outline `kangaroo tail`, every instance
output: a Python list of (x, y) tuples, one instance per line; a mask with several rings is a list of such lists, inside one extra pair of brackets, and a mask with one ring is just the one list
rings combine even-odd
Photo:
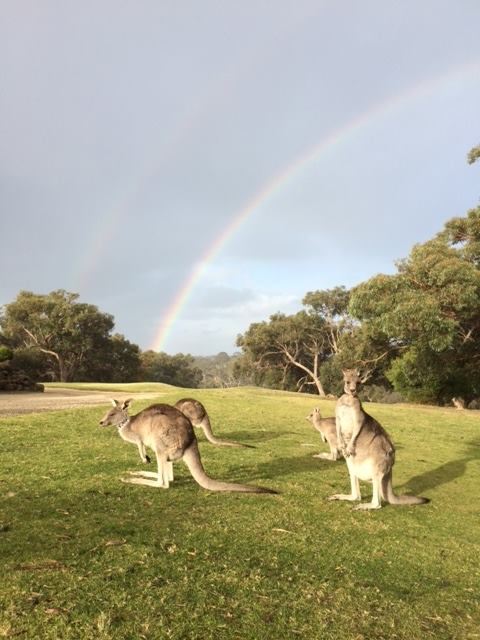
[(382, 478), (382, 496), (389, 504), (396, 505), (418, 505), (430, 502), (427, 498), (407, 495), (396, 495), (393, 490), (392, 481), (392, 469)]
[(251, 445), (248, 445), (228, 440), (218, 438), (214, 435), (212, 431), (211, 426), (208, 415), (205, 415), (201, 422), (196, 426), (200, 426), (203, 430), (206, 437), (209, 442), (215, 445), (222, 446), (238, 447), (247, 448), (255, 448)]
[(228, 491), (248, 493), (264, 493), (275, 494), (279, 492), (266, 488), (219, 481), (211, 478), (206, 474), (201, 460), (197, 442), (194, 440), (188, 448), (184, 451), (183, 459), (194, 479), (200, 486), (211, 491)]

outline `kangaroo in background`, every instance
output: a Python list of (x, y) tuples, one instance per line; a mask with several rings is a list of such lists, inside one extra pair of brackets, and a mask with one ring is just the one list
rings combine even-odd
[(464, 399), (460, 397), (453, 397), (452, 400), (452, 402), (456, 409), (460, 410), (464, 410), (466, 408), (466, 404)]
[(322, 418), (320, 410), (317, 406), (306, 418), (320, 434), (322, 441), (328, 443), (330, 449), (330, 453), (318, 453), (312, 457), (335, 461), (343, 457), (343, 455), (337, 444), (336, 417), (332, 417)]
[(336, 425), (338, 442), (345, 456), (350, 477), (351, 487), (351, 494), (336, 494), (331, 496), (329, 500), (348, 500), (352, 501), (361, 500), (359, 480), (372, 481), (373, 491), (371, 503), (358, 504), (357, 509), (377, 509), (381, 508), (382, 499), (393, 505), (416, 505), (428, 502), (427, 498), (404, 495), (398, 496), (394, 494), (392, 484), (392, 471), (395, 460), (395, 448), (387, 433), (375, 419), (364, 411), (361, 403), (357, 396), (357, 386), (361, 379), (358, 370), (344, 370), (343, 374), (344, 382), (344, 393), (336, 403)]
[(158, 473), (148, 472), (132, 472), (131, 475), (140, 476), (121, 480), (126, 482), (164, 488), (168, 488), (173, 478), (173, 461), (183, 459), (194, 479), (201, 487), (213, 491), (232, 491), (248, 493), (278, 493), (273, 490), (260, 487), (218, 481), (207, 476), (203, 467), (193, 426), (187, 417), (175, 407), (165, 404), (154, 404), (135, 415), (130, 416), (127, 411), (131, 401), (130, 399), (121, 403), (112, 399), (113, 408), (106, 413), (100, 422), (101, 427), (113, 426), (117, 427), (119, 435), (126, 441), (137, 445), (143, 463), (150, 462), (145, 450), (147, 446), (155, 452), (158, 466)]
[(175, 407), (181, 411), (191, 422), (194, 427), (201, 427), (208, 441), (214, 445), (235, 447), (254, 448), (253, 446), (218, 438), (213, 434), (208, 414), (204, 406), (200, 401), (190, 398), (184, 398), (179, 400), (175, 403)]

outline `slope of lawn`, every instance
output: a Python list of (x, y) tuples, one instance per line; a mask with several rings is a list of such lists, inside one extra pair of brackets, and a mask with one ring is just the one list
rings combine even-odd
[[(54, 412), (0, 419), (0, 637), (97, 640), (176, 639), (402, 639), (479, 639), (480, 533), (479, 511), (480, 447), (480, 413), (420, 406), (368, 404), (365, 408), (387, 428), (398, 448), (393, 480), (396, 491), (426, 496), (432, 501), (423, 507), (387, 507), (371, 512), (352, 511), (352, 504), (327, 501), (329, 494), (350, 490), (345, 463), (316, 459), (311, 456), (326, 447), (305, 417), (317, 403), (325, 416), (333, 414), (334, 403), (309, 396), (249, 388), (221, 390), (185, 390), (163, 389), (159, 401), (168, 403), (192, 394), (207, 405), (215, 434), (256, 446), (250, 449), (213, 447), (198, 433), (204, 466), (211, 477), (277, 488), (281, 495), (250, 495), (206, 492), (195, 483), (183, 463), (175, 463), (175, 481), (169, 490), (123, 484), (120, 479), (128, 471), (142, 468), (136, 447), (123, 442), (112, 428), (99, 428), (103, 407)], [(131, 386), (111, 385), (119, 398), (131, 396)], [(137, 412), (153, 401), (133, 400), (132, 411)], [(365, 498), (370, 497), (370, 486), (361, 485)]]
[(52, 389), (71, 389), (84, 391), (115, 392), (128, 394), (143, 393), (157, 393), (162, 394), (175, 392), (177, 388), (168, 384), (152, 382), (124, 383), (92, 383), (88, 382), (70, 383), (63, 383), (58, 382), (54, 383), (45, 383), (45, 387)]

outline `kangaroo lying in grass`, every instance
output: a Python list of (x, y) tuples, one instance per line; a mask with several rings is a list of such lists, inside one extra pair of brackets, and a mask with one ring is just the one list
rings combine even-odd
[(213, 434), (208, 414), (204, 406), (200, 401), (190, 398), (184, 398), (175, 402), (175, 407), (181, 411), (191, 422), (194, 427), (201, 427), (203, 430), (208, 441), (213, 444), (220, 446), (243, 447), (253, 448), (252, 445), (247, 445), (232, 441), (218, 438)]
[(132, 472), (133, 478), (121, 479), (126, 482), (164, 488), (168, 488), (173, 478), (173, 461), (183, 459), (194, 479), (201, 487), (213, 491), (231, 491), (249, 493), (278, 493), (273, 490), (260, 487), (218, 481), (207, 476), (203, 467), (193, 426), (187, 417), (175, 407), (165, 404), (154, 404), (135, 415), (129, 416), (128, 410), (131, 400), (125, 400), (122, 404), (112, 399), (113, 408), (106, 413), (100, 422), (101, 427), (113, 426), (117, 427), (119, 435), (126, 441), (137, 445), (142, 461), (147, 464), (150, 460), (146, 453), (146, 446), (155, 451), (158, 467), (158, 473), (148, 472)]
[(335, 461), (343, 457), (343, 455), (337, 444), (336, 419), (335, 417), (322, 418), (321, 416), (320, 409), (317, 407), (305, 418), (310, 421), (315, 429), (319, 432), (323, 442), (327, 442), (330, 448), (330, 453), (318, 453), (312, 457)]
[(344, 381), (344, 393), (336, 403), (336, 421), (338, 442), (345, 456), (350, 477), (351, 487), (351, 494), (336, 494), (331, 496), (329, 500), (345, 500), (356, 501), (361, 499), (359, 480), (372, 481), (373, 491), (371, 503), (358, 504), (357, 509), (380, 509), (382, 499), (393, 505), (416, 505), (428, 502), (427, 498), (404, 495), (398, 496), (393, 492), (392, 481), (392, 471), (395, 460), (395, 448), (387, 433), (375, 419), (364, 411), (361, 403), (357, 396), (357, 386), (360, 381), (359, 371), (346, 369), (343, 373)]

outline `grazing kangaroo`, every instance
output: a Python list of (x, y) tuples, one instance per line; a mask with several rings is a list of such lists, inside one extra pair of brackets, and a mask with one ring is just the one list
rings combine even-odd
[(165, 404), (154, 404), (135, 415), (129, 416), (128, 410), (131, 400), (125, 400), (122, 404), (112, 399), (113, 408), (106, 413), (100, 422), (101, 427), (113, 426), (117, 427), (119, 435), (128, 442), (136, 444), (143, 462), (147, 464), (150, 460), (146, 454), (146, 446), (155, 451), (158, 467), (158, 473), (148, 472), (132, 472), (131, 475), (140, 476), (121, 480), (126, 482), (164, 488), (168, 488), (170, 481), (173, 481), (173, 461), (183, 459), (194, 479), (201, 487), (213, 491), (232, 491), (248, 493), (277, 493), (276, 491), (260, 487), (218, 481), (207, 476), (203, 467), (193, 426), (187, 417), (175, 407)]
[(310, 421), (315, 429), (320, 433), (322, 440), (328, 444), (330, 448), (330, 453), (319, 453), (314, 455), (313, 457), (334, 461), (344, 457), (340, 449), (337, 445), (336, 418), (334, 417), (322, 418), (321, 416), (320, 409), (317, 407), (305, 418)]
[(372, 481), (373, 489), (372, 502), (359, 504), (356, 509), (380, 509), (382, 499), (393, 505), (416, 505), (428, 502), (426, 498), (404, 495), (398, 496), (394, 494), (392, 486), (392, 470), (395, 460), (395, 448), (387, 433), (377, 421), (364, 411), (361, 403), (357, 396), (357, 386), (360, 381), (360, 373), (355, 370), (344, 370), (343, 374), (344, 380), (344, 393), (336, 403), (336, 422), (338, 442), (345, 456), (350, 477), (351, 487), (351, 494), (336, 494), (331, 496), (329, 500), (348, 500), (352, 501), (361, 500), (359, 480)]
[(184, 398), (179, 400), (175, 403), (175, 407), (181, 411), (191, 422), (194, 427), (201, 427), (208, 441), (214, 445), (249, 448), (254, 448), (253, 446), (218, 438), (213, 434), (208, 414), (204, 406), (200, 401), (190, 398)]

